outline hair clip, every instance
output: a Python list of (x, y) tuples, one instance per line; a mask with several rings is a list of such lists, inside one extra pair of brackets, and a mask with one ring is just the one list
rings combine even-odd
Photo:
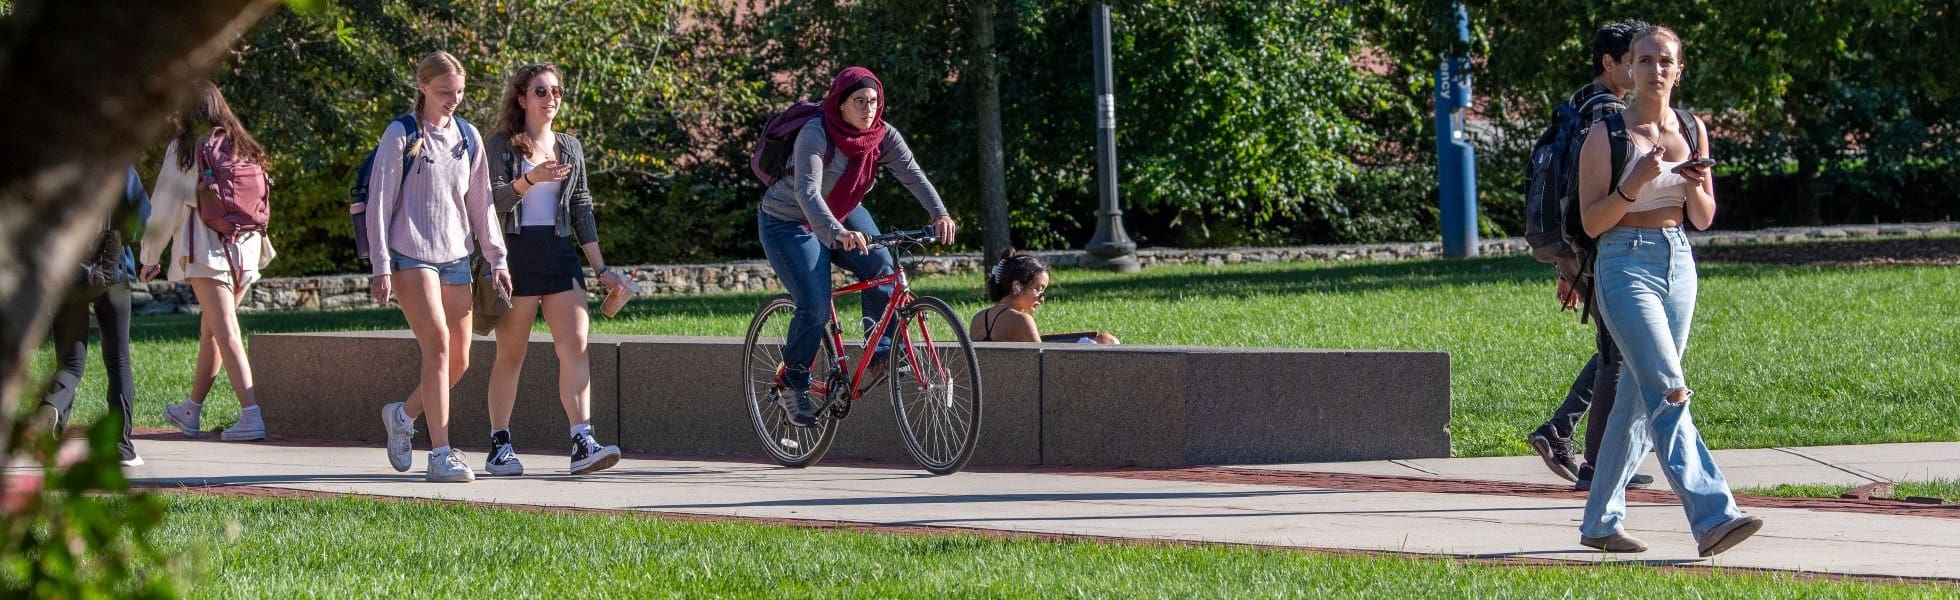
[(997, 262), (992, 268), (990, 272), (991, 280), (997, 283), (1000, 282), (1001, 278), (1002, 267), (1007, 260), (1003, 259)]

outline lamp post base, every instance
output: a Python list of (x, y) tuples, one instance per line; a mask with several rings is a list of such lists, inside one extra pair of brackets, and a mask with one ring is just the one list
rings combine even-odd
[(1085, 268), (1108, 270), (1124, 273), (1137, 273), (1140, 269), (1140, 263), (1137, 258), (1134, 244), (1093, 244), (1085, 250), (1086, 255), (1083, 262)]

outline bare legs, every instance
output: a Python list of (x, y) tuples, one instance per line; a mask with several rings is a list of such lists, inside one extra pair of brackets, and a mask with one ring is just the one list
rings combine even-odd
[(245, 296), (250, 286), (234, 289), (231, 285), (209, 277), (188, 277), (201, 311), (200, 335), (190, 398), (200, 404), (205, 400), (221, 368), (228, 374), (230, 384), (242, 407), (257, 406), (251, 368), (245, 350), (237, 315), (237, 306)]
[(470, 341), (471, 289), (470, 285), (439, 285), (436, 272), (428, 269), (402, 269), (391, 274), (392, 288), (421, 350), (420, 381), (402, 409), (411, 420), (426, 413), (432, 445), (439, 448), (449, 446), (450, 389), (459, 381), (468, 364), (468, 348)]

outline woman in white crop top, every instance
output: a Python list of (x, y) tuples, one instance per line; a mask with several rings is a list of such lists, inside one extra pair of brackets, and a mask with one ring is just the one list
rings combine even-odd
[(1623, 119), (1630, 161), (1622, 178), (1613, 178), (1608, 123), (1594, 125), (1581, 149), (1579, 182), (1586, 232), (1597, 236), (1594, 304), (1623, 355), (1616, 402), (1608, 418), (1580, 530), (1582, 545), (1616, 553), (1644, 552), (1646, 544), (1624, 533), (1625, 486), (1652, 447), (1687, 515), (1701, 557), (1716, 555), (1743, 541), (1763, 526), (1762, 519), (1742, 514), (1690, 415), (1691, 390), (1682, 363), (1699, 286), (1692, 251), (1681, 226), (1685, 222), (1705, 230), (1716, 213), (1712, 177), (1707, 165), (1691, 161), (1707, 155), (1706, 129), (1699, 119), (1671, 109), (1669, 98), (1683, 71), (1680, 37), (1663, 26), (1635, 35), (1630, 70), (1636, 97), (1625, 111), (1609, 119)]

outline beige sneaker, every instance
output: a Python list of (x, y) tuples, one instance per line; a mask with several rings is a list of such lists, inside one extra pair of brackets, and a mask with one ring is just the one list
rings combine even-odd
[(1580, 543), (1584, 546), (1601, 550), (1611, 553), (1639, 553), (1648, 550), (1646, 543), (1623, 532), (1616, 532), (1608, 536), (1597, 538), (1582, 535)]
[(1705, 558), (1719, 554), (1741, 543), (1763, 527), (1764, 521), (1758, 517), (1745, 515), (1730, 520), (1716, 527), (1698, 544), (1699, 556)]

